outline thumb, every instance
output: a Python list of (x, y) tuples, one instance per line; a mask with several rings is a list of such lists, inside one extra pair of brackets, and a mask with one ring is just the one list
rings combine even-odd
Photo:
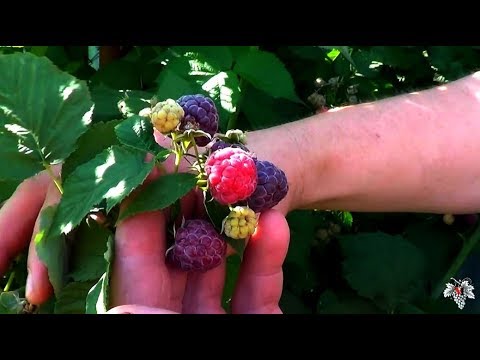
[(150, 307), (139, 305), (122, 305), (113, 308), (108, 311), (107, 310), (107, 314), (177, 314), (179, 313), (164, 309), (160, 308)]

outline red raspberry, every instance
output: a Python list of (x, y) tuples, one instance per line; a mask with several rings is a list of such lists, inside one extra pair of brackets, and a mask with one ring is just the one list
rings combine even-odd
[(184, 271), (191, 271), (204, 272), (220, 265), (226, 253), (227, 246), (225, 241), (215, 229), (212, 224), (207, 221), (199, 219), (185, 221), (184, 225), (176, 231), (175, 244), (167, 250), (166, 257), (166, 262)]
[(247, 199), (255, 190), (257, 183), (257, 172), (254, 160), (248, 153), (239, 148), (227, 147), (229, 148), (220, 149), (212, 153), (207, 159), (205, 164), (205, 168), (208, 179), (209, 189), (213, 198), (219, 203), (225, 205), (233, 204), (239, 201)]

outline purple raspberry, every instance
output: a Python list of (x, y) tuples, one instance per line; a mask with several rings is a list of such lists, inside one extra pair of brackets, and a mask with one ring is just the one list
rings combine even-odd
[(271, 162), (267, 161), (256, 160), (257, 176), (257, 185), (255, 190), (251, 196), (247, 200), (247, 205), (256, 212), (262, 212), (275, 206), (286, 196), (289, 188), (285, 173)]
[(233, 143), (235, 144), (228, 143), (222, 140), (217, 140), (217, 141), (213, 143), (214, 144), (210, 147), (210, 151), (213, 152), (217, 150), (222, 149), (229, 147), (235, 148), (239, 148), (247, 152), (249, 152), (249, 149), (244, 145), (240, 143)]
[[(186, 95), (179, 98), (177, 102), (183, 109), (185, 113), (180, 125), (180, 130), (185, 130), (192, 129), (201, 130), (213, 136), (218, 130), (219, 116), (215, 105), (212, 99), (199, 94), (195, 95)], [(204, 146), (208, 144), (210, 140), (206, 137), (196, 137), (195, 140), (198, 146)]]
[(226, 253), (227, 245), (221, 236), (215, 229), (212, 224), (207, 221), (198, 219), (184, 221), (184, 225), (176, 231), (175, 244), (167, 250), (166, 257), (167, 262), (175, 267), (185, 271), (189, 271), (204, 272), (220, 265)]

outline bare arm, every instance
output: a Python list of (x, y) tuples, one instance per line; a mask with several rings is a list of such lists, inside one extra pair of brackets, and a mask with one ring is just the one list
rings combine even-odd
[(283, 204), (290, 210), (301, 208), (339, 209), (357, 211), (398, 211), (452, 213), (464, 213), (480, 211), (480, 72), (446, 85), (414, 93), (397, 96), (371, 103), (351, 106), (333, 110), (298, 121), (268, 129), (251, 132), (248, 136), (248, 146), (261, 157), (273, 161), (286, 171), (292, 190)]

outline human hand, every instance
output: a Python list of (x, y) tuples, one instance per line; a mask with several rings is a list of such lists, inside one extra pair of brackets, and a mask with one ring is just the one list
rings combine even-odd
[[(166, 238), (166, 218), (163, 212), (158, 211), (136, 215), (120, 224), (117, 229), (115, 241), (115, 256), (111, 284), (112, 308), (108, 313), (117, 314), (144, 314), (201, 313), (220, 314), (225, 313), (221, 303), (226, 271), (225, 258), (221, 265), (204, 273), (186, 273), (171, 267), (165, 262)], [(283, 214), (276, 210), (269, 210), (261, 215), (256, 231), (251, 237), (245, 250), (232, 300), (232, 313), (281, 313), (278, 303), (282, 293), (283, 283), (282, 265), (288, 249), (289, 237), (288, 225)]]
[[(171, 267), (165, 262), (166, 242), (166, 216), (164, 212), (157, 211), (138, 215), (127, 220), (117, 227), (115, 242), (115, 257), (111, 284), (112, 294), (111, 313), (224, 313), (221, 302), (225, 278), (226, 264), (224, 260), (220, 266), (203, 273), (186, 273)], [(278, 210), (270, 210), (261, 214), (256, 231), (249, 240), (244, 256), (232, 301), (232, 313), (281, 313), (278, 303), (283, 289), (283, 277), (282, 266), (287, 252), (289, 240), (289, 229), (285, 218), (283, 213)], [(199, 217), (204, 216), (202, 198), (193, 196), (182, 201), (182, 209), (186, 218)], [(157, 132), (156, 139), (163, 146), (161, 136)]]
[[(0, 272), (4, 272), (12, 259), (25, 249), (29, 243), (28, 268), (29, 273), (26, 292), (26, 298), (31, 304), (39, 305), (47, 301), (54, 291), (50, 284), (46, 267), (39, 259), (36, 253), (34, 243), (30, 241), (37, 234), (39, 222), (38, 216), (42, 208), (60, 202), (60, 195), (47, 172), (43, 172), (38, 175), (27, 180), (20, 186), (12, 197), (8, 200), (0, 211), (0, 233), (6, 234), (0, 240), (1, 244), (0, 251)], [(259, 248), (266, 253), (280, 253), (288, 247), (288, 227), (284, 233), (276, 233), (272, 236), (266, 236), (274, 240), (278, 236), (283, 238), (287, 237), (286, 241), (281, 242), (270, 250)], [(246, 265), (246, 275), (242, 275), (241, 279), (248, 277), (254, 267)], [(184, 285), (189, 282), (186, 275), (180, 281)], [(132, 274), (127, 274), (122, 284), (132, 278)], [(259, 268), (261, 269), (268, 257), (266, 256), (260, 263)], [(61, 167), (57, 166), (54, 175), (58, 176)], [(142, 220), (139, 220), (138, 230), (143, 226)], [(225, 271), (223, 263), (223, 269), (217, 269), (217, 274)], [(245, 260), (248, 264), (248, 259), (253, 256), (246, 256)], [(174, 165), (166, 163), (168, 169)], [(148, 229), (148, 219), (144, 224)], [(147, 299), (138, 303), (148, 303)], [(280, 276), (282, 259), (279, 266)], [(123, 294), (118, 297), (121, 302)], [(206, 276), (209, 283), (212, 279)], [(281, 283), (278, 292), (281, 294)], [(266, 229), (270, 225), (263, 225)], [(260, 235), (255, 235), (253, 240)], [(252, 250), (255, 255), (257, 250)], [(219, 286), (223, 288), (222, 282)], [(238, 286), (242, 290), (242, 285)], [(240, 294), (244, 293), (243, 289)], [(162, 260), (164, 265), (164, 257)], [(275, 292), (275, 288), (271, 291)]]
[[(49, 281), (47, 269), (38, 257), (33, 240), (39, 228), (39, 214), (43, 208), (58, 203), (60, 199), (60, 194), (46, 170), (38, 174), (22, 182), (13, 194), (0, 209), (0, 275), (5, 273), (13, 259), (28, 248), (28, 259), (27, 263), (28, 275), (25, 292), (27, 301), (35, 305), (43, 304), (53, 293), (53, 289)], [(51, 167), (56, 176), (60, 172), (60, 166)]]

